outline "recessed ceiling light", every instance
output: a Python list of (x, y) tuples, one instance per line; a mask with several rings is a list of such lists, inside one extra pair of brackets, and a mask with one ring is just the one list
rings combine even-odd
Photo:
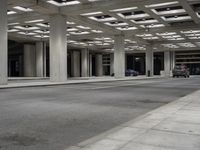
[(148, 8), (154, 7), (158, 7), (165, 6), (169, 5), (178, 4), (178, 1), (174, 1), (170, 2), (162, 3), (147, 5), (144, 6)]
[(163, 33), (156, 33), (156, 35), (163, 36), (176, 35), (178, 33), (174, 32), (165, 32)]
[(25, 21), (25, 23), (35, 23), (44, 21), (44, 19), (39, 19), (35, 20)]
[(27, 35), (36, 35), (36, 33), (30, 32), (18, 32), (18, 34)]
[(122, 31), (135, 30), (138, 28), (136, 27), (132, 27), (127, 26), (123, 27), (117, 27), (117, 29)]
[(195, 33), (200, 33), (200, 30), (191, 30), (189, 31), (182, 31), (180, 32), (184, 34)]
[(36, 35), (33, 37), (40, 38), (49, 38), (49, 36), (47, 35)]
[(14, 32), (20, 31), (16, 29), (8, 29), (8, 31), (9, 33)]
[(81, 26), (76, 26), (79, 28), (88, 30), (92, 28), (88, 27), (87, 27), (80, 25)]
[(33, 32), (45, 34), (51, 33), (47, 30), (37, 30)]
[(103, 31), (99, 30), (92, 30), (92, 32), (97, 33), (103, 33)]
[(74, 31), (78, 31), (78, 29), (74, 28), (68, 28), (67, 31), (71, 31), (69, 32)]
[(48, 0), (47, 2), (60, 7), (61, 6), (73, 5), (80, 4), (80, 2), (78, 0), (72, 1), (67, 2), (67, 1), (60, 3), (53, 0)]
[(115, 27), (120, 26), (125, 26), (129, 25), (125, 22), (107, 22), (104, 24)]
[(43, 27), (47, 27), (46, 28), (50, 27), (49, 23), (37, 23), (36, 25)]
[(69, 25), (74, 25), (76, 23), (69, 21), (65, 22)]
[(122, 8), (118, 9), (110, 10), (110, 12), (116, 12), (125, 11), (134, 10), (138, 8), (136, 7), (129, 7), (125, 8)]
[(154, 28), (165, 27), (165, 25), (163, 24), (153, 24), (149, 25), (141, 25), (141, 27), (146, 28)]
[(39, 29), (39, 27), (35, 27), (23, 26), (15, 26), (13, 27), (18, 29), (25, 30), (35, 30)]
[(16, 14), (18, 12), (13, 11), (9, 11), (8, 9), (7, 14), (8, 15)]
[(75, 32), (70, 32), (70, 34), (77, 35), (81, 35), (90, 34), (90, 32), (85, 31), (81, 32), (83, 31), (79, 31)]
[(83, 16), (88, 16), (93, 15), (102, 14), (102, 12), (92, 12), (88, 13), (80, 14)]
[(16, 22), (14, 23), (9, 23), (8, 26), (14, 25), (18, 25), (20, 23)]
[(99, 22), (111, 21), (118, 20), (115, 18), (110, 16), (108, 17), (102, 16), (96, 17), (92, 16), (88, 18)]
[(34, 10), (30, 8), (27, 8), (19, 6), (16, 6), (12, 8), (25, 12), (30, 12)]

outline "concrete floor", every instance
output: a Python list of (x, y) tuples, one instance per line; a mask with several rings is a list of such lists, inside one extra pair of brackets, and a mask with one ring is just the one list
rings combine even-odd
[(0, 150), (63, 150), (68, 147), (76, 144), (89, 138), (99, 134), (128, 121), (158, 107), (184, 96), (200, 88), (200, 78), (196, 77), (194, 78), (186, 79), (182, 78), (174, 79), (153, 79), (149, 80), (127, 81), (105, 82), (97, 83), (79, 84), (60, 86), (11, 89), (0, 90)]

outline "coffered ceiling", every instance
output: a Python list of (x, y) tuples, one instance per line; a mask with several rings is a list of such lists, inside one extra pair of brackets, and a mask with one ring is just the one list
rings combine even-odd
[(68, 26), (66, 33), (68, 37), (68, 43), (70, 46), (82, 48), (88, 48), (94, 50), (102, 50), (113, 51), (113, 37), (116, 35), (121, 34), (125, 35), (126, 51), (144, 51), (148, 48), (150, 44), (153, 44), (155, 50), (175, 50), (186, 49), (190, 50), (195, 49), (200, 49), (200, 0), (176, 0), (178, 1), (170, 0), (132, 0), (8, 0), (8, 28), (9, 38), (28, 40), (49, 40), (49, 19), (51, 15), (58, 13), (66, 16), (66, 23)]

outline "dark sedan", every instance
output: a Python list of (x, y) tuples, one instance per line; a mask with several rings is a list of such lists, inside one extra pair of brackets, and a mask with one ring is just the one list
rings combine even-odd
[(140, 74), (136, 71), (131, 69), (129, 69), (125, 71), (125, 76), (138, 76)]

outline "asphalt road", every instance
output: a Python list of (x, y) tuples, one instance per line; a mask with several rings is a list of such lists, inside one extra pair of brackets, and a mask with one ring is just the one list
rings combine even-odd
[(200, 78), (197, 77), (188, 79), (183, 78), (171, 79), (155, 79), (147, 80), (129, 81), (107, 82), (69, 85), (62, 86), (42, 87), (0, 90), (0, 150), (61, 150), (104, 132), (143, 114), (186, 95), (200, 88)]

